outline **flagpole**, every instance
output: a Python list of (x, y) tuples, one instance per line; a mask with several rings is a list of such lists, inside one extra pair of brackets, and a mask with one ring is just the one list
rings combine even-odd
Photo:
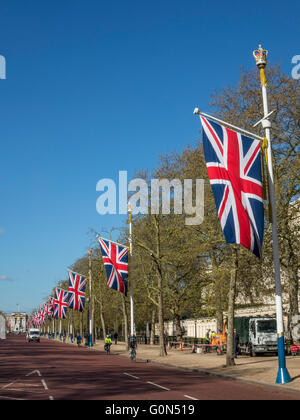
[(242, 133), (246, 135), (256, 139), (260, 141), (263, 141), (263, 138), (255, 134), (241, 128), (233, 125), (229, 123), (219, 119), (215, 117), (205, 113), (201, 111), (197, 108), (195, 108), (194, 111), (194, 115), (198, 114), (208, 118), (221, 124), (227, 126), (232, 129)]
[(72, 309), (70, 312), (70, 341), (72, 345), (73, 342), (73, 332), (72, 317)]
[[(130, 279), (130, 333), (132, 338), (135, 334), (134, 321), (134, 312), (133, 291), (133, 278), (131, 274)], [(132, 242), (132, 207), (130, 203), (128, 204), (129, 224), (129, 246), (130, 258), (129, 262), (131, 266), (131, 260), (133, 251)]]
[(89, 286), (90, 294), (89, 299), (90, 297), (90, 304), (89, 329), (89, 347), (91, 347), (93, 346), (92, 333), (92, 250), (90, 249), (88, 250), (89, 256)]
[(278, 361), (279, 367), (276, 382), (278, 384), (282, 384), (291, 382), (291, 378), (286, 367), (285, 350), (285, 341), (284, 334), (283, 313), (282, 296), (280, 274), (279, 250), (278, 241), (276, 205), (272, 159), (271, 136), (271, 123), (268, 119), (269, 112), (268, 107), (267, 90), (266, 83), (265, 68), (267, 64), (267, 57), (268, 51), (262, 49), (261, 45), (259, 45), (259, 49), (253, 52), (257, 67), (260, 71), (260, 75), (262, 92), (262, 96), (264, 112), (264, 118), (261, 122), (262, 126), (265, 131), (265, 136), (267, 140), (267, 162), (269, 182), (269, 198), (272, 211), (272, 231), (273, 249), (274, 271), (275, 278), (276, 300), (277, 337), (278, 345)]

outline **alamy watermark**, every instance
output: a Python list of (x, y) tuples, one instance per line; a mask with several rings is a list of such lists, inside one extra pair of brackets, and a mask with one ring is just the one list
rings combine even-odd
[(293, 55), (291, 62), (292, 64), (296, 64), (292, 69), (291, 76), (292, 74), (292, 78), (297, 80), (300, 79), (300, 55), (295, 55), (294, 57)]
[(4, 56), (0, 55), (0, 79), (6, 79), (6, 60)]
[[(103, 179), (99, 180), (95, 190), (101, 193), (96, 202), (96, 210), (100, 215), (111, 214), (117, 214), (117, 200), (118, 202), (118, 214), (127, 214), (128, 210), (128, 203), (131, 203), (132, 215), (143, 214), (160, 214), (167, 215), (171, 213), (171, 209), (174, 214), (184, 214), (188, 216), (185, 220), (185, 225), (198, 225), (202, 223), (204, 218), (204, 179), (186, 179), (182, 182), (181, 180), (177, 179), (170, 180), (166, 179), (151, 179), (148, 183), (145, 179), (137, 178), (133, 179), (128, 183), (127, 171), (119, 171), (118, 194), (118, 201), (117, 198), (117, 189), (115, 181), (111, 179)], [(128, 193), (131, 194), (128, 200)]]

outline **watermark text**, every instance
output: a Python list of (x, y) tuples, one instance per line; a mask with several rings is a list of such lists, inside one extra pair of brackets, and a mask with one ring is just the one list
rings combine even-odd
[(300, 55), (296, 55), (292, 57), (291, 63), (296, 65), (292, 68), (292, 70), (291, 74), (293, 79), (298, 80), (300, 77)]
[(6, 60), (4, 56), (0, 55), (0, 79), (4, 80), (5, 78), (6, 80)]
[[(128, 210), (128, 203), (131, 203), (132, 215), (145, 214), (161, 214), (165, 215), (174, 214), (184, 214), (188, 216), (185, 220), (185, 225), (199, 225), (203, 222), (204, 214), (204, 179), (185, 179), (182, 181), (178, 179), (169, 180), (167, 179), (152, 179), (148, 182), (141, 178), (137, 178), (133, 179), (128, 183), (127, 171), (119, 171), (118, 191), (114, 180), (106, 178), (99, 180), (95, 190), (101, 193), (96, 202), (96, 210), (100, 215), (111, 214), (117, 214), (117, 206), (118, 208), (118, 214), (127, 214)], [(130, 196), (128, 201), (128, 195)]]

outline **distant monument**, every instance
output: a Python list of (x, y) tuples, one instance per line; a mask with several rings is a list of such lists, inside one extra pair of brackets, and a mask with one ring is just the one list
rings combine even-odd
[(4, 316), (2, 315), (0, 315), (0, 339), (6, 339), (6, 321)]

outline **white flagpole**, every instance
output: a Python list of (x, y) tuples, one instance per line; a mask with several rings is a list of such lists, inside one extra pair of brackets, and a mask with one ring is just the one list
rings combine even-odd
[(89, 347), (91, 347), (93, 346), (92, 333), (92, 251), (90, 248), (88, 252), (89, 254), (89, 282), (90, 298), (90, 311), (89, 327)]
[(282, 296), (280, 274), (279, 250), (278, 241), (276, 205), (272, 159), (271, 136), (271, 123), (268, 119), (269, 112), (268, 108), (267, 91), (266, 84), (265, 69), (267, 62), (267, 57), (268, 51), (262, 49), (261, 44), (258, 50), (254, 51), (253, 54), (260, 72), (261, 83), (264, 114), (264, 118), (261, 122), (268, 142), (267, 149), (269, 188), (269, 198), (272, 211), (272, 229), (273, 251), (274, 269), (276, 293), (276, 307), (277, 329), (278, 353), (278, 358), (279, 368), (276, 381), (277, 384), (282, 384), (291, 382), (290, 376), (286, 368), (285, 351), (285, 343), (284, 334), (283, 315)]
[[(103, 237), (98, 234), (96, 234), (96, 238), (99, 239), (99, 238), (106, 241), (119, 245), (126, 248), (127, 247), (123, 244), (121, 244), (115, 241), (112, 241), (111, 238), (109, 239)], [(111, 237), (111, 234), (110, 235)]]
[[(133, 279), (131, 275), (130, 277), (130, 330), (131, 336), (132, 338), (135, 334), (134, 317), (134, 312), (133, 291)], [(129, 249), (130, 255), (129, 264), (130, 264), (133, 251), (132, 242), (132, 207), (130, 203), (128, 204), (129, 222)], [(129, 265), (128, 268), (129, 270)]]
[(70, 312), (70, 342), (73, 343), (73, 330), (72, 315), (72, 309)]
[(255, 134), (241, 128), (233, 125), (229, 123), (219, 119), (213, 116), (207, 114), (201, 111), (197, 108), (195, 108), (194, 111), (194, 115), (199, 114), (197, 115), (201, 115), (228, 127), (241, 133), (256, 139), (260, 141), (263, 141), (263, 138)]

